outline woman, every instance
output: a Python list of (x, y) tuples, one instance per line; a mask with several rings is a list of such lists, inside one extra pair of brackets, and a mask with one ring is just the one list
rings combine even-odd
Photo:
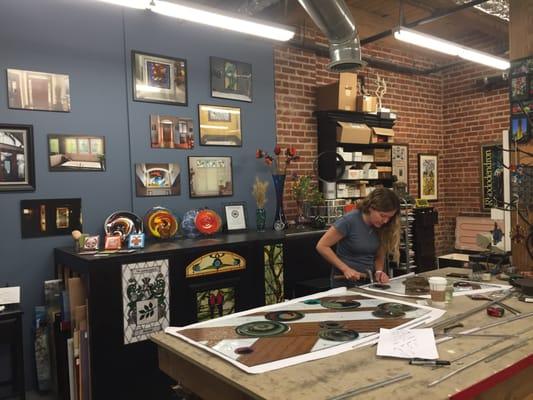
[[(361, 201), (357, 209), (345, 215), (334, 223), (331, 227), (322, 237), (317, 244), (316, 249), (332, 266), (331, 277), (331, 287), (351, 286), (364, 284), (368, 282), (368, 273), (373, 274), (375, 282), (386, 283), (390, 280), (384, 269), (386, 254), (392, 254), (396, 262), (399, 256), (400, 220), (400, 200), (392, 190), (385, 188), (377, 188)], [(336, 252), (331, 248), (336, 245)]]

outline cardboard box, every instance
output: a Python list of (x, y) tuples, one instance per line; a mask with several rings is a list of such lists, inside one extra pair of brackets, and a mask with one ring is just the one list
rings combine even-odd
[(317, 110), (326, 111), (333, 110), (356, 111), (357, 74), (351, 73), (340, 73), (338, 82), (328, 85), (317, 87)]
[(377, 169), (368, 169), (363, 171), (363, 179), (378, 179), (379, 174)]
[(346, 143), (362, 144), (366, 144), (370, 143), (371, 133), (372, 135), (372, 129), (365, 124), (360, 124), (354, 123), (337, 121), (337, 142)]
[(394, 133), (393, 129), (388, 128), (374, 127), (373, 130), (371, 137), (371, 143), (393, 143), (394, 139)]
[(374, 150), (374, 161), (377, 162), (391, 162), (391, 149), (381, 148), (377, 148), (375, 149)]
[(359, 179), (363, 179), (364, 173), (362, 169), (354, 169), (346, 168), (342, 176), (342, 179), (351, 179), (355, 180)]
[(363, 154), (360, 161), (365, 162), (374, 162), (374, 156), (371, 154)]
[(364, 96), (357, 96), (356, 103), (356, 110), (360, 112), (376, 113), (377, 109), (377, 97), (371, 96), (366, 96), (362, 95)]

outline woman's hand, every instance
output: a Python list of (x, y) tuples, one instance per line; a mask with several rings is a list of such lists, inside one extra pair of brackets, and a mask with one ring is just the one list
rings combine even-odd
[(385, 272), (378, 270), (379, 271), (375, 271), (375, 281), (379, 283), (388, 283), (390, 279), (389, 278), (387, 274)]
[(350, 268), (347, 268), (344, 272), (343, 270), (343, 274), (346, 279), (347, 280), (351, 281), (355, 281), (360, 280), (362, 275), (358, 272)]

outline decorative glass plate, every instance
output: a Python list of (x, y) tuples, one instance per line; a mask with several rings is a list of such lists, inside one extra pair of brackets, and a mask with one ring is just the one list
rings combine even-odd
[(147, 212), (145, 216), (145, 224), (150, 235), (156, 238), (165, 239), (173, 238), (177, 234), (179, 226), (177, 219), (169, 209), (157, 206), (159, 207), (154, 207)]
[(130, 234), (138, 234), (143, 233), (143, 223), (142, 219), (133, 213), (125, 211), (117, 211), (108, 216), (104, 223), (104, 230), (107, 236), (120, 235), (122, 242), (125, 242)]
[(196, 216), (195, 221), (195, 225), (199, 232), (206, 235), (214, 234), (220, 230), (222, 225), (222, 221), (219, 215), (214, 211), (209, 209), (205, 209), (199, 211)]

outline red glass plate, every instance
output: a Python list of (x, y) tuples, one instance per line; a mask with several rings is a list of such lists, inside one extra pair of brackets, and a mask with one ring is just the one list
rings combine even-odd
[(195, 225), (200, 233), (208, 235), (213, 234), (219, 231), (221, 227), (222, 223), (220, 216), (213, 210), (206, 209), (198, 212), (198, 213), (195, 219)]

